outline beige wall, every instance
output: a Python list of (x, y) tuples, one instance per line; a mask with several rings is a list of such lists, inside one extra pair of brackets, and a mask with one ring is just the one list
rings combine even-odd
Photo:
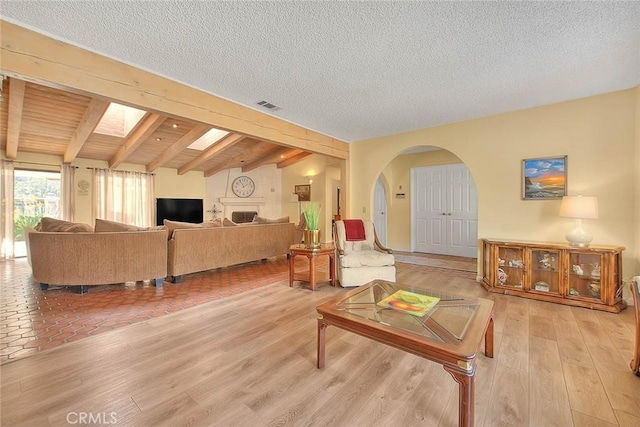
[[(558, 216), (560, 200), (521, 201), (521, 163), (524, 158), (568, 155), (568, 193), (598, 196), (601, 217), (597, 220), (585, 220), (585, 225), (594, 235), (594, 244), (625, 245), (623, 274), (625, 278), (637, 273), (637, 217), (634, 213), (638, 191), (633, 181), (638, 177), (637, 147), (639, 143), (636, 129), (638, 88), (447, 125), (362, 141), (350, 144), (349, 172), (352, 179), (349, 192), (351, 217), (372, 218), (370, 214), (375, 183), (379, 175), (399, 153), (416, 146), (431, 146), (444, 148), (462, 160), (471, 171), (478, 191), (479, 214), (479, 237), (541, 241), (564, 241), (564, 235), (572, 225), (570, 220)], [(410, 188), (405, 191), (410, 198)]]
[(309, 179), (313, 180), (311, 187), (311, 201), (321, 204), (320, 221), (321, 241), (331, 241), (331, 218), (335, 213), (335, 209), (332, 194), (332, 189), (336, 181), (340, 182), (342, 173), (345, 167), (343, 160), (338, 160), (326, 156), (314, 154), (295, 164), (282, 169), (282, 191), (283, 215), (289, 215), (293, 222), (297, 224), (298, 212), (298, 203), (289, 202), (289, 196), (293, 193), (295, 185), (309, 184)]

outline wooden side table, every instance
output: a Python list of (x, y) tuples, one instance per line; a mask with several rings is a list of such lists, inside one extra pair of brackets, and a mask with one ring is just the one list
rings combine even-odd
[(311, 290), (314, 291), (316, 283), (316, 258), (323, 255), (329, 256), (330, 278), (331, 286), (335, 286), (335, 248), (333, 243), (323, 243), (320, 248), (314, 249), (306, 248), (304, 244), (297, 244), (291, 245), (289, 250), (290, 254), (289, 261), (289, 284), (291, 288), (294, 280), (294, 269), (295, 257), (299, 255), (306, 256), (309, 260), (309, 282)]

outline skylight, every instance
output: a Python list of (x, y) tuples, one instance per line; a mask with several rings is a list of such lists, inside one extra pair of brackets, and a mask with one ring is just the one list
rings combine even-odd
[(210, 130), (201, 137), (188, 146), (188, 148), (202, 151), (215, 143), (224, 137), (229, 134), (229, 132), (213, 128), (215, 129)]
[(140, 120), (146, 113), (145, 111), (115, 103), (111, 103), (107, 110), (100, 121), (94, 132), (106, 135), (121, 137), (127, 136), (132, 129), (137, 125)]

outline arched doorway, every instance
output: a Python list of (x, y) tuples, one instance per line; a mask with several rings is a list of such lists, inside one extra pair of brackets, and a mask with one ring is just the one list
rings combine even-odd
[(387, 233), (387, 205), (386, 192), (382, 178), (383, 177), (379, 177), (376, 183), (374, 194), (374, 223), (377, 236), (382, 245), (386, 247)]
[[(387, 224), (386, 246), (394, 250), (412, 252), (421, 252), (478, 258), (477, 237), (477, 211), (478, 207), (475, 183), (465, 163), (451, 151), (432, 146), (419, 146), (403, 151), (390, 160), (380, 171), (378, 179), (382, 178), (387, 193), (391, 192), (390, 197), (386, 199), (388, 204), (385, 216)], [(451, 167), (459, 164), (465, 171), (464, 179), (467, 180), (467, 184), (455, 181), (454, 197), (449, 197), (448, 202), (440, 197), (440, 202), (453, 203), (438, 211), (442, 228), (438, 238), (442, 241), (452, 241), (454, 246), (465, 246), (465, 252), (450, 251), (432, 247), (427, 250), (416, 249), (415, 241), (417, 229), (415, 223), (417, 198), (414, 191), (416, 185), (412, 180), (412, 171), (417, 168), (428, 167)], [(472, 210), (473, 218), (459, 218), (458, 215)], [(371, 210), (372, 208), (374, 221), (376, 208), (372, 198)], [(429, 226), (436, 227), (438, 223), (432, 222)], [(437, 199), (434, 192), (430, 200)], [(432, 190), (442, 192), (443, 188)], [(371, 192), (375, 193), (376, 183)], [(465, 187), (468, 191), (462, 191)]]

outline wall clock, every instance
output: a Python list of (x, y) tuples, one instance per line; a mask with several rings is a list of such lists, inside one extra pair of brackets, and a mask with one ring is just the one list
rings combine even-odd
[(255, 183), (250, 177), (246, 176), (239, 176), (233, 180), (232, 185), (232, 190), (235, 195), (242, 198), (250, 197), (253, 193), (255, 189)]

